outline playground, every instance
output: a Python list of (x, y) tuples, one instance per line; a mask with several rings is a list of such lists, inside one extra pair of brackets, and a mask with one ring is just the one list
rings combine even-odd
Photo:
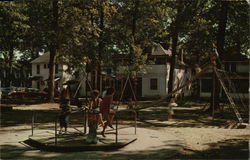
[[(118, 122), (118, 142), (131, 138), (137, 137), (135, 141), (121, 148), (107, 151), (75, 151), (66, 152), (44, 151), (39, 150), (24, 143), (29, 137), (35, 139), (39, 137), (45, 139), (49, 137), (51, 142), (54, 143), (54, 134), (55, 120), (54, 118), (58, 111), (59, 105), (55, 103), (48, 103), (32, 105), (13, 105), (12, 110), (2, 111), (1, 134), (1, 159), (60, 159), (64, 158), (79, 159), (143, 159), (188, 158), (195, 159), (197, 158), (212, 159), (222, 158), (247, 159), (249, 155), (248, 148), (249, 134), (249, 130), (248, 126), (241, 128), (237, 125), (237, 120), (230, 110), (225, 109), (223, 117), (216, 114), (214, 118), (204, 112), (205, 107), (203, 103), (193, 103), (186, 101), (186, 103), (180, 102), (178, 107), (174, 107), (175, 114), (172, 119), (167, 120), (167, 102), (162, 102), (152, 107), (145, 108), (139, 111), (139, 116), (137, 120), (136, 136), (134, 133), (135, 130), (133, 116), (129, 114), (123, 113), (121, 118)], [(62, 144), (65, 139), (70, 139), (70, 143), (67, 143), (67, 146), (83, 145), (84, 141), (84, 134), (78, 134), (84, 132), (83, 121), (83, 117), (80, 112), (70, 116), (70, 125), (67, 134), (63, 135), (57, 139), (58, 145)], [(106, 143), (115, 143), (115, 130), (108, 127), (107, 132)], [(97, 136), (101, 142), (95, 145), (100, 147), (106, 142), (100, 134), (100, 129), (97, 129)], [(31, 128), (32, 124), (32, 116), (35, 110), (37, 116), (34, 120), (34, 124), (33, 137)], [(153, 101), (140, 101), (139, 103), (146, 106)]]
[[(85, 97), (85, 102), (80, 105), (70, 104), (69, 100), (64, 98), (68, 97), (68, 89), (62, 90), (60, 103), (22, 104), (1, 104), (1, 110), (2, 114), (1, 123), (1, 159), (29, 158), (34, 159), (59, 159), (66, 158), (80, 159), (84, 158), (89, 159), (163, 159), (170, 158), (213, 159), (222, 158), (247, 159), (249, 155), (248, 143), (249, 139), (249, 118), (247, 112), (246, 102), (242, 98), (240, 94), (233, 95), (235, 92), (235, 87), (223, 70), (217, 69), (211, 60), (212, 65), (209, 64), (201, 69), (197, 69), (196, 74), (183, 84), (177, 87), (166, 96), (156, 100), (150, 100), (138, 101), (129, 76), (128, 75), (120, 93), (119, 99), (113, 99), (114, 93), (114, 88), (108, 88), (102, 101), (99, 97), (99, 92), (92, 89), (89, 82), (92, 98)], [(214, 83), (210, 100), (203, 100), (196, 97), (177, 97), (181, 94), (180, 90), (191, 84), (210, 70), (214, 75), (214, 80), (217, 79), (224, 92), (225, 96), (216, 107), (215, 92), (216, 87)], [(130, 87), (132, 99), (125, 101), (123, 98), (126, 87)], [(104, 102), (107, 101), (109, 112), (106, 113), (102, 111)], [(100, 112), (102, 116), (100, 120), (105, 120), (105, 115), (109, 114), (107, 120), (101, 124), (99, 120)], [(66, 128), (62, 123), (60, 116), (66, 114), (63, 118), (63, 123), (67, 123)], [(111, 109), (114, 113), (114, 120), (110, 121), (111, 113)], [(93, 107), (96, 102), (96, 108)], [(65, 112), (63, 108), (67, 107)], [(64, 126), (65, 130), (61, 130)]]
[(41, 0), (39, 1), (4, 1), (0, 3), (0, 71), (0, 110), (1, 114), (0, 127), (0, 159), (39, 159), (71, 160), (90, 159), (130, 160), (137, 159), (149, 160), (164, 159), (249, 159), (250, 155), (249, 148), (249, 114), (249, 61), (250, 57), (249, 40), (249, 7), (250, 1), (189, 1), (185, 0), (179, 1), (158, 0), (152, 1), (128, 0), (124, 1), (116, 0), (70, 1), (57, 0), (49, 1)]

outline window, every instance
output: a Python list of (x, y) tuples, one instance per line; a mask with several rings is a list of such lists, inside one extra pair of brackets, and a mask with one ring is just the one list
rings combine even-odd
[(230, 71), (229, 66), (230, 68), (229, 63), (225, 63), (225, 69), (226, 71)]
[(231, 65), (231, 72), (236, 72), (236, 65), (237, 64), (233, 63)]
[(44, 64), (44, 69), (46, 69), (46, 64)]
[(150, 79), (150, 89), (153, 90), (157, 90), (158, 86), (157, 85), (157, 79), (155, 77), (154, 79)]
[(164, 57), (160, 57), (162, 58), (156, 58), (156, 59), (155, 63), (158, 64), (166, 64), (166, 58)]
[(236, 64), (234, 63), (225, 63), (225, 70), (229, 72), (236, 72)]
[(40, 64), (37, 64), (37, 74), (40, 74)]

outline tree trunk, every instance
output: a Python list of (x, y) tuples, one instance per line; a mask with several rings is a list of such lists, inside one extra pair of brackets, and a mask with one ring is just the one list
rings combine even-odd
[(169, 78), (168, 85), (168, 93), (172, 92), (173, 88), (174, 78), (174, 70), (176, 61), (177, 51), (176, 52), (178, 37), (178, 33), (174, 33), (174, 35), (172, 37), (172, 54), (170, 68)]
[(177, 15), (172, 27), (172, 32), (171, 36), (172, 42), (171, 47), (172, 45), (172, 54), (170, 68), (169, 78), (168, 85), (168, 93), (172, 92), (173, 91), (174, 75), (174, 70), (176, 61), (177, 53), (178, 37), (179, 31), (180, 15), (181, 9), (181, 5), (179, 4), (177, 11)]
[(49, 70), (49, 79), (48, 83), (49, 95), (49, 102), (53, 102), (54, 100), (55, 83), (54, 81), (55, 75), (55, 71), (56, 55), (56, 49), (55, 47), (51, 47), (50, 52)]
[(138, 13), (139, 1), (137, 0), (135, 1), (134, 2), (134, 9), (133, 13), (132, 26), (132, 34), (133, 42), (135, 42), (135, 37), (136, 27), (137, 15)]
[[(136, 30), (136, 24), (137, 20), (138, 8), (140, 4), (138, 3), (141, 1), (137, 0), (135, 1), (134, 2), (134, 10), (133, 14), (132, 27), (132, 44), (136, 44), (137, 43), (136, 40), (135, 36)], [(136, 96), (137, 95), (136, 90), (136, 83), (134, 83), (137, 78), (136, 76), (135, 78), (131, 78), (132, 82), (131, 80), (131, 85), (132, 85), (134, 86), (130, 86), (132, 87), (130, 88), (134, 90), (130, 92), (134, 92), (135, 96)], [(132, 51), (131, 53), (131, 57), (133, 57), (132, 55), (134, 52), (134, 50), (130, 50)], [(137, 97), (133, 97), (135, 98)], [(132, 63), (132, 60), (131, 61)]]
[[(228, 2), (226, 1), (221, 1), (221, 8), (218, 21), (219, 20), (217, 36), (217, 48), (220, 58), (224, 56), (225, 53), (224, 52), (225, 37), (227, 21), (228, 7)], [(222, 66), (219, 66), (221, 65), (217, 66), (219, 68)]]
[(7, 86), (11, 86), (12, 84), (12, 82), (13, 78), (12, 80), (13, 76), (13, 63), (14, 51), (12, 47), (11, 47), (9, 51), (9, 63), (8, 61), (9, 69), (8, 67), (9, 71), (8, 69), (8, 75), (7, 80), (8, 78), (7, 84), (8, 82)]
[[(217, 48), (219, 56), (218, 58), (223, 58), (225, 53), (224, 51), (225, 37), (227, 21), (228, 7), (228, 2), (226, 1), (221, 1), (221, 8), (219, 16), (219, 22), (217, 36)], [(217, 110), (219, 109), (219, 105), (220, 91), (220, 87), (221, 89), (219, 82), (217, 78), (216, 77), (215, 84), (214, 102), (214, 109)], [(208, 108), (212, 111), (213, 104), (212, 99), (212, 97), (210, 103), (210, 108)], [(216, 68), (221, 68), (221, 64), (217, 64)], [(211, 97), (213, 94), (211, 90), (211, 92)]]
[(100, 7), (99, 11), (100, 21), (99, 25), (100, 31), (99, 43), (98, 50), (98, 60), (97, 73), (96, 82), (97, 80), (96, 89), (100, 90), (101, 88), (100, 84), (101, 76), (101, 67), (102, 55), (104, 52), (104, 45), (103, 40), (104, 42), (103, 36), (105, 27), (104, 24), (104, 18), (105, 16), (104, 11), (104, 6), (103, 8), (104, 3), (103, 0), (101, 0), (100, 3)]
[(49, 69), (49, 79), (48, 83), (49, 95), (49, 102), (53, 102), (54, 101), (55, 81), (54, 83), (55, 75), (55, 66), (56, 60), (57, 48), (58, 44), (56, 36), (57, 36), (58, 28), (58, 1), (53, 1), (53, 17), (52, 30), (54, 30), (55, 36), (51, 44), (50, 48), (50, 52)]
[(132, 46), (136, 44), (136, 40), (135, 36), (136, 30), (137, 14), (138, 14), (137, 11), (138, 13), (139, 1), (137, 0), (132, 2), (134, 3), (134, 6), (132, 14), (132, 24), (131, 29), (132, 33), (131, 35), (132, 41), (130, 43), (129, 57), (130, 61), (129, 60), (129, 65), (132, 65), (133, 64), (133, 60), (134, 50)]

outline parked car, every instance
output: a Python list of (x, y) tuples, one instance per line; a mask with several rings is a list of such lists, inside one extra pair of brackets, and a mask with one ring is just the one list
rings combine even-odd
[(28, 92), (39, 92), (40, 90), (36, 88), (26, 88), (25, 91)]
[(48, 94), (47, 92), (41, 91), (39, 92), (13, 92), (8, 96), (9, 98), (20, 99), (46, 99)]
[(13, 89), (11, 90), (5, 91), (5, 96), (6, 98), (21, 99), (46, 99), (48, 94), (47, 92), (41, 91), (39, 89), (35, 88), (31, 88), (17, 87), (13, 88), (12, 86)]
[(2, 98), (6, 98), (11, 92), (14, 92), (16, 87), (10, 86), (12, 87), (0, 88), (1, 92), (1, 94)]

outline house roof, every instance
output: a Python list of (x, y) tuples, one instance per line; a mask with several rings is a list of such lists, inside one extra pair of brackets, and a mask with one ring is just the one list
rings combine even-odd
[(30, 62), (33, 63), (49, 63), (50, 56), (50, 52), (47, 52), (42, 55), (38, 57), (32, 61)]
[(151, 55), (155, 56), (153, 55), (157, 56), (158, 55), (166, 55), (171, 56), (172, 55), (172, 51), (169, 49), (167, 50), (162, 47), (163, 46), (157, 43), (152, 49)]

